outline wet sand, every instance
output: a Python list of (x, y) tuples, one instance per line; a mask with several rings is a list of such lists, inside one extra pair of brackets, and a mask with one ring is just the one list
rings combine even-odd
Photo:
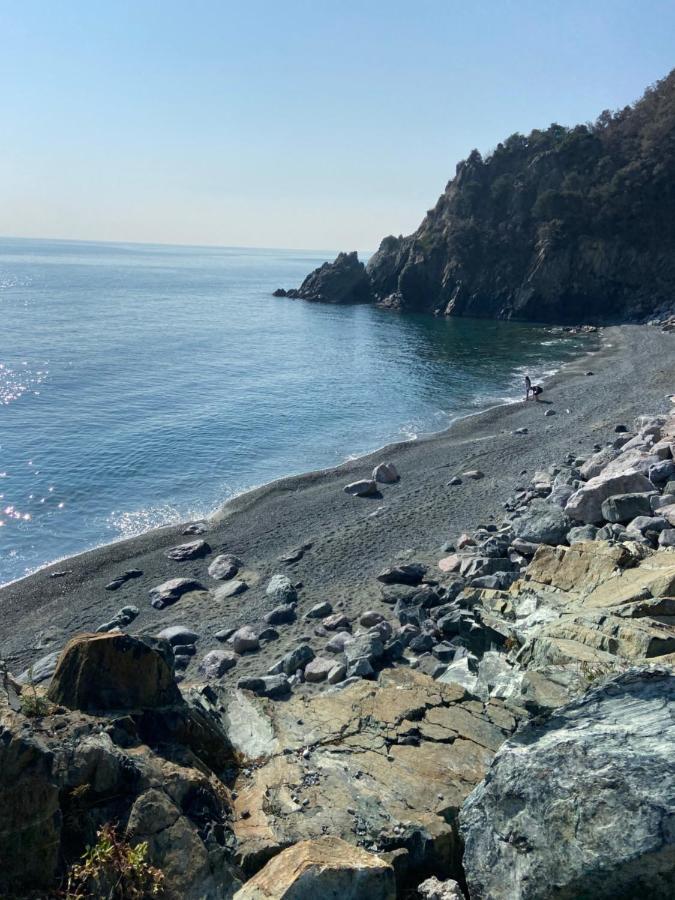
[[(669, 409), (668, 395), (675, 390), (675, 337), (648, 326), (623, 326), (604, 329), (599, 350), (569, 363), (545, 383), (544, 401), (502, 405), (459, 421), (440, 434), (394, 445), (335, 468), (282, 479), (232, 499), (209, 522), (209, 532), (203, 535), (213, 552), (201, 559), (177, 563), (165, 557), (167, 549), (196, 538), (182, 535), (184, 525), (158, 529), (133, 539), (104, 546), (54, 564), (0, 590), (0, 655), (14, 674), (46, 654), (58, 649), (75, 633), (94, 630), (126, 604), (135, 604), (141, 612), (128, 631), (153, 634), (170, 624), (188, 625), (200, 634), (196, 659), (218, 644), (213, 634), (222, 629), (255, 622), (272, 606), (264, 591), (270, 576), (281, 571), (300, 584), (297, 622), (279, 627), (280, 637), (258, 652), (240, 659), (226, 679), (265, 673), (272, 662), (305, 636), (318, 653), (326, 638), (313, 635), (313, 623), (302, 620), (305, 612), (319, 600), (329, 600), (336, 609), (353, 616), (370, 607), (391, 615), (391, 610), (382, 604), (375, 574), (399, 555), (434, 565), (441, 555), (440, 545), (483, 522), (500, 522), (501, 504), (536, 470), (563, 459), (568, 453), (589, 455), (594, 444), (612, 440), (616, 423), (631, 426), (634, 416)], [(218, 552), (231, 552), (243, 560), (249, 591), (219, 602), (209, 593), (192, 593), (161, 611), (151, 607), (147, 591), (171, 577), (194, 577), (211, 591), (223, 584), (207, 576), (208, 565)], [(343, 493), (344, 484), (368, 475), (376, 463), (393, 460), (402, 478), (398, 484), (381, 486), (381, 497), (355, 498)], [(143, 572), (112, 593), (104, 586), (128, 568)], [(486, 477), (452, 487), (447, 484), (453, 476), (477, 467)], [(302, 543), (313, 545), (296, 564), (286, 565), (277, 559)], [(187, 672), (188, 679), (197, 672), (194, 661)], [(514, 434), (518, 428), (528, 428), (528, 434)]]

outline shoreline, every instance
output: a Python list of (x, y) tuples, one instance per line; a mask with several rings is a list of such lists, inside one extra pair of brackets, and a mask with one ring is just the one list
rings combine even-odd
[[(459, 418), (443, 430), (388, 445), (337, 466), (279, 478), (229, 499), (207, 519), (209, 556), (180, 563), (165, 558), (166, 549), (196, 538), (182, 535), (186, 523), (165, 526), (59, 560), (0, 588), (0, 612), (5, 623), (0, 653), (14, 673), (62, 645), (75, 632), (94, 629), (126, 604), (135, 604), (140, 612), (130, 631), (153, 634), (169, 624), (187, 624), (204, 634), (201, 651), (217, 645), (214, 635), (219, 630), (259, 618), (267, 607), (264, 589), (270, 575), (282, 572), (302, 583), (299, 610), (329, 597), (337, 608), (378, 603), (368, 577), (403, 551), (415, 552), (415, 557), (435, 564), (441, 543), (499, 514), (500, 504), (517, 486), (522, 471), (548, 466), (567, 451), (612, 439), (614, 424), (645, 411), (666, 407), (665, 393), (672, 391), (673, 337), (648, 326), (606, 327), (596, 348), (564, 363), (546, 382), (545, 403), (506, 402)], [(247, 593), (215, 603), (212, 594), (199, 593), (160, 612), (149, 606), (148, 590), (171, 577), (196, 578), (211, 592), (222, 584), (207, 576), (208, 564), (220, 552), (230, 552), (243, 559)], [(375, 464), (391, 457), (402, 476), (399, 484), (382, 486), (380, 497), (357, 499), (344, 494), (343, 485), (367, 474)], [(451, 489), (447, 483), (453, 476), (471, 468), (482, 468), (486, 477)], [(111, 593), (104, 586), (132, 566), (144, 574)], [(279, 563), (279, 556), (307, 542), (313, 548), (291, 567)], [(243, 660), (236, 677), (254, 672), (255, 660)], [(301, 619), (286, 640), (304, 632)], [(649, 379), (640, 378), (639, 368), (651, 366)], [(651, 375), (656, 361), (662, 359), (665, 367)], [(68, 570), (62, 578), (49, 577), (57, 570)], [(523, 426), (529, 429), (525, 436), (514, 433)], [(589, 367), (596, 372), (592, 379), (585, 376)]]
[[(194, 522), (220, 522), (226, 517), (229, 506), (241, 498), (254, 494), (264, 496), (268, 489), (274, 489), (277, 484), (297, 482), (301, 488), (304, 479), (312, 480), (323, 475), (338, 476), (345, 467), (353, 463), (358, 464), (382, 454), (399, 451), (404, 445), (442, 437), (459, 423), (514, 405), (518, 405), (521, 401), (515, 398), (511, 400), (504, 400), (481, 409), (458, 415), (442, 428), (436, 431), (423, 432), (398, 440), (389, 441), (376, 448), (354, 456), (348, 456), (336, 465), (286, 474), (253, 486), (244, 488), (216, 505), (209, 513), (198, 519), (190, 518), (155, 526), (137, 534), (106, 541), (75, 553), (57, 557), (40, 565), (32, 571), (6, 582), (0, 583), (0, 597), (3, 590), (17, 585), (55, 567), (68, 564), (88, 555), (117, 545), (131, 543), (145, 537), (171, 529), (183, 528)], [(572, 359), (563, 361), (541, 379), (545, 386), (568, 366), (576, 364), (582, 360), (603, 350), (603, 326), (598, 326), (598, 332), (587, 335), (587, 340), (596, 344), (594, 349), (581, 351)]]

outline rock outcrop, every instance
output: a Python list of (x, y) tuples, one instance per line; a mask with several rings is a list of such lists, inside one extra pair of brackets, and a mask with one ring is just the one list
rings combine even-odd
[[(457, 165), (456, 173), (413, 235), (386, 237), (368, 262), (366, 278), (359, 278), (359, 299), (369, 299), (385, 307), (447, 315), (567, 322), (618, 321), (672, 316), (675, 291), (675, 222), (672, 185), (675, 181), (673, 134), (675, 130), (675, 71), (647, 90), (642, 100), (615, 113), (604, 111), (595, 123), (568, 128), (554, 123), (548, 129), (510, 135), (486, 158), (476, 150)], [(311, 275), (294, 295), (336, 300), (321, 284), (321, 270)]]
[(381, 854), (402, 850), (408, 870), (431, 868), (445, 876), (458, 872), (459, 846), (456, 837), (456, 814), (468, 794), (483, 777), (497, 749), (516, 724), (516, 719), (498, 700), (483, 704), (457, 685), (443, 685), (416, 671), (400, 669), (382, 673), (377, 684), (360, 680), (340, 690), (308, 699), (299, 696), (279, 705), (241, 692), (223, 699), (227, 732), (236, 749), (247, 761), (235, 784), (237, 860), (247, 874), (257, 871), (264, 862), (291, 844), (329, 834)]
[(563, 900), (648, 897), (652, 900), (669, 900), (675, 884), (675, 780), (671, 758), (675, 743), (675, 677), (670, 670), (658, 669), (639, 671), (630, 670), (592, 689), (582, 698), (561, 709), (543, 723), (529, 723), (500, 749), (484, 782), (471, 794), (461, 813), (461, 830), (465, 842), (464, 867), (472, 900)]
[(357, 252), (340, 253), (332, 263), (326, 262), (307, 276), (299, 289), (277, 289), (274, 296), (283, 296), (311, 301), (338, 304), (367, 302), (372, 300), (371, 288), (364, 264), (358, 260)]

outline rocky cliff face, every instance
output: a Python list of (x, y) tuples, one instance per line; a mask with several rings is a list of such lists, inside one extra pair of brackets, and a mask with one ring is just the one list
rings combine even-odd
[(555, 124), (527, 135), (513, 134), (484, 159), (476, 149), (458, 165), (455, 176), (412, 236), (386, 237), (367, 265), (370, 299), (386, 307), (429, 313), (567, 323), (636, 320), (673, 309), (675, 300), (675, 78), (675, 72), (647, 91), (641, 101), (614, 114), (604, 111), (595, 123), (567, 128)]

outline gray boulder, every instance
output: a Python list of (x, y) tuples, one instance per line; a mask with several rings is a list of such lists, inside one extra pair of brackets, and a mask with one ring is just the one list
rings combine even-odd
[(396, 483), (401, 479), (396, 468), (393, 463), (389, 462), (387, 463), (382, 463), (375, 467), (372, 473), (372, 479), (379, 483), (388, 484)]
[(189, 645), (193, 644), (200, 639), (200, 635), (195, 631), (185, 626), (177, 625), (167, 627), (161, 630), (157, 635), (158, 639), (167, 640), (172, 646), (185, 645)]
[(669, 480), (675, 476), (675, 462), (671, 459), (667, 459), (652, 465), (649, 469), (649, 479), (656, 485), (665, 485)]
[(569, 544), (595, 540), (599, 529), (593, 525), (583, 525), (571, 528), (567, 535), (567, 540)]
[(176, 561), (185, 561), (200, 558), (212, 551), (210, 547), (202, 538), (194, 541), (177, 546), (169, 550), (166, 554), (167, 558)]
[(307, 644), (301, 644), (285, 655), (269, 669), (269, 674), (273, 675), (282, 674), (289, 676), (295, 674), (298, 670), (302, 670), (309, 662), (315, 658), (314, 650)]
[(236, 557), (229, 554), (219, 554), (211, 563), (208, 568), (208, 574), (216, 580), (227, 580), (233, 578), (237, 573), (242, 565), (241, 561)]
[(234, 655), (222, 649), (218, 648), (209, 652), (204, 656), (199, 665), (200, 672), (209, 678), (219, 678), (236, 664), (236, 659)]
[(605, 473), (592, 479), (584, 486), (574, 493), (568, 501), (565, 510), (570, 517), (576, 521), (592, 524), (597, 524), (603, 522), (602, 504), (607, 498), (619, 494), (648, 492), (653, 489), (653, 485), (645, 475), (636, 471), (625, 471), (620, 473), (607, 475)]
[(176, 602), (182, 596), (186, 593), (193, 591), (204, 590), (203, 584), (193, 579), (183, 578), (174, 578), (166, 581), (150, 590), (149, 595), (151, 604), (154, 608), (161, 609)]
[(546, 720), (526, 725), (499, 749), (486, 778), (467, 799), (460, 815), (460, 828), (465, 842), (464, 867), (472, 900), (572, 900), (583, 897), (603, 900), (644, 897), (653, 900), (670, 900), (675, 882), (675, 779), (672, 762), (675, 745), (675, 674), (664, 668), (630, 670), (596, 687)]
[(516, 537), (532, 543), (543, 543), (556, 546), (564, 542), (572, 523), (569, 518), (559, 506), (539, 500), (534, 500), (520, 517), (514, 520), (513, 527)]
[(267, 596), (271, 598), (276, 602), (282, 604), (294, 603), (297, 599), (297, 593), (291, 581), (286, 575), (280, 574), (276, 574), (269, 581), (266, 591)]
[(609, 523), (627, 523), (638, 516), (648, 516), (652, 514), (651, 503), (652, 493), (648, 492), (613, 495), (604, 500), (601, 506), (602, 515)]
[(362, 479), (349, 484), (344, 487), (344, 492), (353, 496), (362, 497), (367, 496), (371, 496), (378, 493), (377, 482), (373, 479)]
[(391, 567), (384, 570), (377, 575), (377, 580), (385, 584), (401, 584), (414, 586), (419, 585), (427, 571), (427, 567), (419, 563), (409, 563)]
[(258, 677), (246, 677), (241, 679), (236, 683), (239, 689), (250, 691), (259, 696), (267, 697), (271, 699), (278, 699), (287, 696), (291, 693), (291, 686), (287, 678), (284, 675), (279, 674), (275, 675)]

